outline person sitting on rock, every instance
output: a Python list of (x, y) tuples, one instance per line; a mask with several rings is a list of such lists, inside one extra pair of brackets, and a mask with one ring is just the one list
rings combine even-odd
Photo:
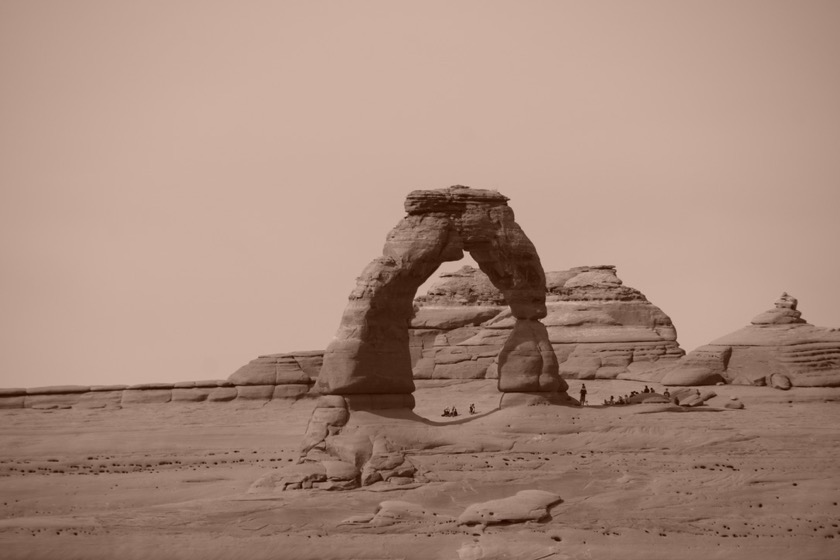
[(447, 406), (447, 408), (445, 408), (443, 413), (442, 416), (445, 417), (451, 416), (450, 410)]
[(664, 397), (668, 399), (670, 399), (671, 396), (669, 390), (666, 388), (663, 394)]
[(620, 396), (619, 397), (617, 403), (619, 405), (624, 405), (625, 403), (624, 397)]
[(452, 406), (451, 411), (451, 416), (455, 417), (458, 416), (458, 412), (455, 406)]
[(646, 384), (643, 390), (643, 393), (646, 394), (652, 392), (648, 387)]
[(616, 398), (612, 395), (611, 394), (608, 405), (614, 405), (616, 404), (615, 399)]

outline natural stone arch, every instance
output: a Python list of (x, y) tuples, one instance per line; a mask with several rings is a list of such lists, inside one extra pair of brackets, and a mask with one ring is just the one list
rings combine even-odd
[(409, 348), (408, 327), (413, 315), (413, 302), (416, 291), (443, 262), (461, 260), (466, 250), (504, 296), (517, 323), (499, 355), (499, 389), (506, 393), (562, 394), (568, 387), (558, 374), (558, 365), (545, 328), (539, 320), (545, 316), (545, 275), (535, 248), (515, 220), (507, 198), (497, 192), (453, 185), (450, 189), (412, 191), (404, 202), (407, 216), (388, 234), (382, 256), (375, 259), (363, 270), (352, 293), (335, 338), (326, 350), (318, 384), (321, 394), (344, 395), (351, 408), (412, 408), (414, 386)]

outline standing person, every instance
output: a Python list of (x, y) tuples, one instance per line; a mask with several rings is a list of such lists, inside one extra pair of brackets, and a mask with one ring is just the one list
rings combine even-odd
[(585, 384), (582, 384), (580, 391), (580, 396), (579, 403), (580, 401), (580, 406), (585, 406), (586, 402), (586, 396), (587, 392)]

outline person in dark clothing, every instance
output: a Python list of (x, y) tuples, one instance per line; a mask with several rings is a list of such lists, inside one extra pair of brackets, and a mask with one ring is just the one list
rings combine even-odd
[(580, 401), (580, 406), (585, 406), (586, 404), (586, 398), (587, 392), (585, 384), (582, 384), (580, 391), (580, 396), (579, 403)]

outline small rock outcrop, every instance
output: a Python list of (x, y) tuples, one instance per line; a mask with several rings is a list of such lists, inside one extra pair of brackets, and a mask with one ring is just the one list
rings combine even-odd
[(240, 368), (229, 377), (228, 381), (237, 386), (246, 387), (241, 390), (242, 395), (248, 395), (257, 398), (277, 399), (282, 398), (297, 399), (307, 394), (317, 378), (323, 361), (323, 351), (309, 351), (266, 355), (258, 357)]
[[(546, 316), (537, 328), (544, 328), (548, 344), (537, 350), (554, 353), (561, 377), (581, 379), (628, 377), (673, 364), (684, 354), (676, 339), (676, 330), (669, 317), (637, 290), (624, 285), (618, 277), (614, 266), (586, 266), (546, 274)], [(497, 360), (506, 352), (505, 345), (515, 341), (524, 325), (517, 326), (514, 319), (506, 308), (504, 295), (495, 288), (484, 273), (467, 265), (458, 271), (441, 275), (441, 281), (430, 288), (427, 294), (415, 299), (415, 312), (409, 333), (414, 379), (493, 378), (498, 377)]]
[(666, 385), (711, 385), (721, 382), (745, 385), (769, 386), (784, 390), (794, 387), (827, 387), (840, 386), (840, 329), (813, 326), (803, 319), (796, 299), (784, 292), (773, 308), (756, 316), (748, 326), (717, 339), (691, 352), (672, 369), (664, 373), (659, 380)]
[(510, 497), (470, 505), (458, 518), (458, 523), (465, 525), (485, 525), (544, 520), (549, 517), (549, 509), (554, 505), (562, 501), (560, 496), (550, 492), (538, 490), (523, 490)]

